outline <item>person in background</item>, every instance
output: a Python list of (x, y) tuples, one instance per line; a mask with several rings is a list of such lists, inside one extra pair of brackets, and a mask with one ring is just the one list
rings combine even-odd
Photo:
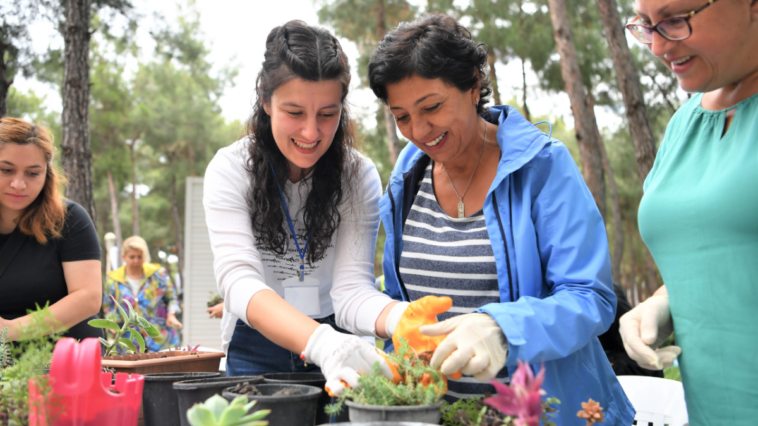
[(634, 411), (618, 382), (597, 337), (613, 323), (616, 301), (611, 285), (611, 268), (605, 226), (595, 203), (565, 145), (540, 131), (511, 106), (484, 107), (492, 90), (486, 73), (488, 53), (454, 18), (434, 13), (399, 25), (381, 40), (368, 65), (369, 83), (376, 96), (389, 106), (402, 133), (410, 142), (399, 155), (380, 206), (386, 237), (383, 262), (386, 292), (395, 299), (414, 302), (427, 295), (452, 296), (453, 308), (438, 316), (440, 323), (419, 328), (427, 336), (448, 335), (435, 351), (430, 363), (449, 375), (461, 369), (464, 378), (448, 380), (448, 401), (495, 391), (489, 380), (507, 381), (521, 360), (529, 363), (537, 371), (544, 362), (546, 394), (562, 401), (555, 423), (560, 426), (585, 424), (575, 414), (590, 397), (604, 408), (606, 426), (627, 426), (633, 423)]
[[(678, 354), (690, 425), (754, 425), (758, 416), (758, 363), (754, 360), (758, 349), (758, 311), (755, 307), (758, 291), (758, 56), (758, 0), (636, 0), (634, 6), (637, 16), (627, 27), (632, 35), (643, 44), (675, 74), (682, 89), (693, 94), (676, 112), (669, 123), (652, 169), (646, 178), (638, 215), (640, 233), (658, 265), (665, 286), (620, 319), (620, 330), (628, 354), (644, 368), (660, 370), (672, 364)], [(677, 346), (659, 347), (674, 331)]]
[(94, 225), (86, 211), (79, 205), (62, 197), (61, 191), (66, 180), (53, 164), (54, 147), (51, 135), (46, 129), (16, 118), (5, 117), (0, 119), (0, 331), (7, 326), (9, 339), (13, 341), (34, 336), (22, 334), (24, 327), (29, 326), (31, 319), (27, 312), (48, 304), (56, 329), (68, 329), (64, 335), (79, 340), (89, 337), (103, 337), (102, 330), (88, 326), (87, 320), (94, 319), (100, 308), (102, 295), (101, 251)]
[(617, 306), (615, 318), (609, 329), (598, 337), (612, 367), (614, 372), (617, 376), (628, 375), (638, 375), (664, 378), (663, 372), (659, 370), (652, 370), (643, 368), (637, 364), (637, 362), (631, 359), (625, 350), (622, 338), (619, 331), (620, 325), (620, 318), (632, 309), (631, 305), (621, 286), (614, 282), (613, 287), (617, 300)]
[(157, 264), (151, 264), (149, 251), (146, 241), (137, 235), (128, 238), (123, 242), (122, 257), (125, 263), (117, 269), (108, 273), (103, 298), (103, 308), (106, 318), (111, 319), (117, 322), (122, 322), (111, 295), (120, 303), (130, 303), (138, 313), (158, 328), (161, 333), (160, 337), (154, 338), (144, 335), (145, 343), (149, 352), (156, 352), (166, 348), (179, 346), (181, 339), (179, 332), (183, 325), (175, 318), (180, 311), (173, 284), (166, 269)]

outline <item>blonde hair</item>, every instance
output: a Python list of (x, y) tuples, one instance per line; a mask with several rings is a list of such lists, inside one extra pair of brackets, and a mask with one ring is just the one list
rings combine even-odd
[(133, 236), (128, 238), (123, 242), (122, 251), (122, 256), (126, 256), (127, 252), (130, 250), (137, 250), (141, 251), (143, 255), (143, 259), (144, 263), (150, 263), (151, 259), (150, 254), (147, 243), (144, 239), (139, 236)]
[(37, 197), (21, 214), (18, 224), (22, 233), (34, 236), (40, 244), (45, 244), (49, 238), (60, 237), (65, 222), (66, 208), (61, 195), (62, 190), (66, 183), (64, 175), (53, 165), (53, 158), (55, 150), (52, 135), (44, 128), (17, 118), (3, 117), (0, 121), (0, 149), (9, 144), (27, 145), (32, 144), (38, 147), (43, 153), (46, 163), (46, 171), (45, 182), (41, 192)]

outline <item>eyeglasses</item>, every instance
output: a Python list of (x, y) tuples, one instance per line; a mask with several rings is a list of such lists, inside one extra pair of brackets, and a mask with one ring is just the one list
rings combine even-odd
[(642, 43), (650, 45), (653, 41), (653, 33), (657, 32), (663, 37), (672, 41), (680, 41), (688, 38), (692, 35), (692, 30), (689, 21), (692, 17), (717, 1), (718, 0), (710, 0), (707, 4), (695, 10), (683, 15), (674, 16), (663, 20), (654, 25), (650, 25), (642, 23), (633, 23), (641, 18), (637, 15), (626, 27), (634, 37)]

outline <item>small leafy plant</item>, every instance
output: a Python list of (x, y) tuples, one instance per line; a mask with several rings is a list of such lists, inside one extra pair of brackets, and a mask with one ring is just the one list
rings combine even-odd
[(2, 371), (7, 368), (13, 366), (13, 359), (11, 354), (10, 343), (7, 338), (8, 328), (6, 327), (0, 331), (0, 379), (2, 376)]
[(224, 300), (218, 293), (210, 292), (211, 297), (210, 298), (207, 303), (207, 307), (213, 307), (220, 303), (224, 303)]
[[(30, 323), (21, 330), (21, 338), (13, 345), (8, 342), (6, 328), (1, 334), (0, 350), (4, 353), (2, 357), (5, 363), (0, 370), (0, 425), (7, 426), (25, 426), (29, 424), (28, 418), (30, 409), (29, 400), (29, 380), (34, 380), (40, 395), (46, 396), (34, 403), (47, 404), (55, 404), (54, 396), (50, 397), (52, 388), (50, 380), (44, 376), (51, 363), (53, 351), (55, 343), (63, 332), (45, 305), (44, 309), (37, 307), (37, 311), (30, 311), (31, 317)], [(55, 419), (48, 418), (48, 424), (52, 424)]]
[(187, 411), (187, 419), (192, 426), (266, 426), (269, 422), (262, 419), (268, 415), (271, 410), (259, 410), (250, 415), (246, 415), (257, 401), (248, 402), (247, 396), (241, 396), (236, 398), (230, 403), (224, 398), (218, 395), (214, 395), (202, 404), (196, 404)]
[(335, 404), (330, 405), (325, 408), (326, 413), (332, 415), (337, 414), (342, 410), (345, 400), (349, 399), (358, 404), (381, 406), (408, 406), (431, 405), (437, 403), (447, 391), (446, 380), (440, 371), (431, 367), (427, 357), (417, 355), (405, 339), (400, 339), (401, 344), (398, 352), (387, 354), (388, 362), (397, 370), (400, 380), (396, 383), (384, 376), (379, 363), (375, 363), (370, 373), (361, 376), (358, 380), (361, 386), (356, 389), (349, 388), (344, 390)]
[[(149, 336), (155, 338), (160, 336), (159, 330), (152, 324), (144, 318), (138, 315), (130, 303), (125, 303), (128, 309), (128, 314), (126, 311), (113, 296), (111, 296), (123, 320), (123, 324), (121, 327), (115, 322), (109, 319), (97, 319), (89, 321), (88, 324), (93, 327), (111, 330), (116, 333), (112, 343), (100, 337), (100, 342), (106, 347), (105, 354), (107, 356), (115, 354), (119, 346), (123, 348), (129, 353), (133, 353), (146, 352), (146, 345), (143, 337), (140, 332), (140, 328)], [(139, 350), (130, 339), (123, 337), (127, 331), (138, 342)]]

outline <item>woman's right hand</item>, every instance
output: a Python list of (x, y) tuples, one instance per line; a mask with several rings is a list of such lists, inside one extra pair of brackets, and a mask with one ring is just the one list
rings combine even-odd
[(384, 358), (380, 356), (377, 349), (358, 336), (340, 333), (327, 324), (319, 325), (311, 336), (303, 352), (306, 361), (319, 365), (326, 379), (326, 386), (330, 395), (335, 396), (339, 395), (346, 386), (353, 388), (359, 387), (358, 376), (370, 372), (374, 363), (379, 362), (384, 376), (389, 379), (393, 378), (392, 371)]

